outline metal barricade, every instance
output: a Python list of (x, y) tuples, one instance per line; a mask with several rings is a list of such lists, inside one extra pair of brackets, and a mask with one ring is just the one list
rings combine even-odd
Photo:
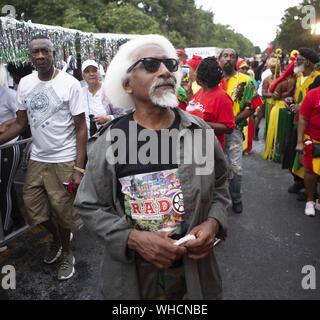
[[(1, 154), (4, 149), (17, 145), (26, 145), (23, 149), (19, 166), (15, 175), (14, 182), (14, 187), (18, 186), (22, 186), (24, 182), (24, 176), (25, 166), (28, 159), (27, 151), (31, 144), (33, 138), (28, 138), (30, 139), (19, 140), (15, 142), (8, 144), (4, 146), (0, 146), (0, 160), (1, 158)], [(31, 226), (27, 224), (23, 226), (9, 234), (5, 235), (4, 232), (3, 223), (0, 215), (0, 247), (4, 246), (8, 243), (21, 235), (32, 228)], [(22, 192), (17, 192), (19, 200), (23, 203), (22, 196)], [(1, 164), (1, 160), (0, 163), (0, 183), (1, 181), (1, 169), (2, 171)]]

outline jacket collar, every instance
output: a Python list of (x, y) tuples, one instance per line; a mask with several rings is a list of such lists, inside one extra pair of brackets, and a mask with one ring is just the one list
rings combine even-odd
[[(177, 106), (175, 110), (178, 112), (181, 120), (181, 126), (182, 128), (186, 128), (190, 127), (194, 125), (198, 127), (199, 127), (199, 123), (195, 117), (186, 112), (182, 110), (178, 107)], [(98, 138), (100, 136), (112, 125), (121, 119), (123, 116), (120, 117), (115, 119), (114, 119), (101, 127), (100, 128), (97, 133), (92, 136), (89, 140), (94, 140)], [(132, 110), (129, 113), (134, 111)]]
[(191, 115), (187, 112), (182, 110), (178, 107), (176, 109), (181, 119), (181, 123), (182, 127), (192, 127), (190, 126), (194, 125), (198, 127), (199, 127), (199, 121), (198, 123), (197, 118)]

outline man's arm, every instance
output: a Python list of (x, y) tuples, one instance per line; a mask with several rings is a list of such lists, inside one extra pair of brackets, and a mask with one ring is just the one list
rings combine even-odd
[(28, 123), (27, 111), (23, 110), (19, 110), (17, 113), (17, 117), (16, 119), (5, 132), (0, 134), (0, 145), (5, 143), (13, 139), (20, 134)]
[(235, 118), (235, 123), (239, 123), (243, 121), (244, 120), (245, 120), (253, 114), (254, 114), (255, 110), (250, 108), (249, 106), (245, 107)]
[(10, 119), (4, 122), (0, 125), (0, 133), (2, 133), (6, 131), (10, 126), (12, 124), (16, 121), (16, 118), (12, 118), (14, 119)]
[(224, 124), (220, 123), (216, 123), (208, 122), (207, 123), (211, 128), (215, 130), (215, 133), (220, 134), (228, 134), (232, 133), (233, 129), (228, 127)]
[(272, 97), (272, 93), (269, 92), (270, 82), (270, 77), (268, 77), (268, 78), (264, 80), (262, 87), (262, 95), (264, 98), (268, 98)]
[(273, 93), (272, 94), (272, 98), (275, 100), (280, 100), (281, 97), (282, 99), (283, 94), (282, 94), (285, 84), (286, 86), (286, 81), (282, 81), (284, 82), (279, 83), (276, 87)]
[(298, 126), (297, 142), (296, 151), (302, 154), (304, 153), (304, 137), (305, 131), (308, 125), (310, 114), (311, 116), (312, 109), (314, 105), (314, 100), (312, 92), (307, 94), (302, 104), (299, 115)]
[(213, 250), (214, 240), (216, 236), (221, 239), (225, 239), (227, 232), (227, 217), (229, 209), (231, 205), (231, 201), (228, 188), (228, 172), (226, 159), (222, 150), (218, 145), (219, 143), (215, 136), (214, 150), (215, 168), (215, 187), (213, 191), (211, 202), (211, 206), (208, 213), (208, 219), (199, 225), (192, 229), (190, 233), (196, 236), (196, 239), (188, 241), (185, 245), (187, 248), (189, 253), (188, 257), (196, 260), (205, 258)]
[(297, 152), (302, 153), (304, 152), (304, 134), (306, 129), (308, 125), (308, 118), (300, 114), (299, 116), (298, 129), (298, 136), (296, 150)]
[[(73, 117), (75, 126), (76, 134), (76, 155), (75, 166), (79, 168), (84, 169), (84, 165), (86, 157), (86, 150), (88, 137), (87, 134), (87, 128), (86, 124), (85, 115), (83, 112), (82, 114), (74, 116)], [(78, 170), (74, 170), (71, 177), (74, 181), (73, 183), (75, 188), (76, 189), (77, 189), (81, 181), (83, 174), (79, 171)]]

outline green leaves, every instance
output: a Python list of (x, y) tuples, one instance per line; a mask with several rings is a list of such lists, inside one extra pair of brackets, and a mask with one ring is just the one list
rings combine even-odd
[(109, 3), (106, 8), (103, 15), (100, 16), (97, 20), (97, 25), (100, 32), (105, 33), (111, 33), (134, 34), (139, 34), (160, 33), (160, 27), (158, 22), (153, 18), (145, 14), (139, 9), (130, 4), (126, 5), (119, 6), (115, 3)]
[[(241, 56), (250, 56), (255, 54), (255, 48), (250, 41), (227, 26), (214, 23), (214, 13), (197, 7), (194, 0), (67, 0), (31, 0), (27, 1), (21, 0), (11, 0), (10, 2), (16, 9), (18, 20), (23, 12), (25, 21), (31, 20), (35, 23), (54, 25), (80, 30), (86, 32), (137, 34), (157, 33), (168, 37), (174, 46), (183, 48), (188, 47), (205, 47), (209, 46), (222, 47), (232, 47), (238, 51)], [(7, 4), (5, 0), (0, 0), (0, 4)]]
[(96, 27), (94, 23), (89, 23), (85, 17), (81, 16), (81, 13), (79, 9), (74, 9), (70, 8), (65, 11), (64, 18), (64, 22), (63, 27), (67, 28), (80, 30), (86, 32), (91, 32), (96, 33), (98, 32), (98, 28)]

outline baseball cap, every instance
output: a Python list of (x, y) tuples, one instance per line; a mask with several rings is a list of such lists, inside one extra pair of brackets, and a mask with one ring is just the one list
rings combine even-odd
[(89, 66), (93, 66), (97, 68), (98, 69), (99, 69), (98, 64), (93, 60), (85, 60), (87, 61), (83, 62), (82, 67), (82, 71), (83, 73), (85, 69)]

